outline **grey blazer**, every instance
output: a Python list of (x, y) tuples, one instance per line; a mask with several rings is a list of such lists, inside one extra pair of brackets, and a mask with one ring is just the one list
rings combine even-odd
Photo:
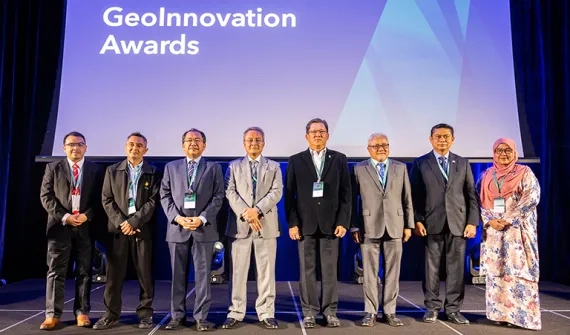
[(377, 171), (369, 159), (356, 164), (353, 171), (353, 190), (356, 208), (353, 212), (352, 228), (358, 228), (362, 233), (364, 237), (376, 239), (383, 237), (385, 231), (392, 238), (402, 238), (404, 228), (414, 229), (414, 215), (410, 182), (408, 176), (406, 165), (390, 158), (389, 163), (385, 190), (383, 189), (378, 177)]
[(229, 215), (225, 234), (229, 237), (238, 238), (244, 238), (248, 236), (250, 228), (248, 223), (240, 220), (239, 216), (247, 208), (258, 207), (262, 214), (261, 220), (262, 226), (261, 236), (264, 238), (275, 238), (280, 235), (277, 206), (283, 194), (283, 185), (282, 174), (279, 163), (273, 161), (261, 156), (258, 168), (258, 180), (256, 188), (256, 204), (253, 203), (252, 182), (250, 165), (248, 157), (235, 160), (230, 163), (226, 172), (225, 180), (226, 188), (226, 197), (231, 208)]

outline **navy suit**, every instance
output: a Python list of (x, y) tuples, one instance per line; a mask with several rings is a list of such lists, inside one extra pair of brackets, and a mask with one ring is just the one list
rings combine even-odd
[[(185, 158), (168, 163), (165, 168), (160, 191), (161, 203), (168, 220), (166, 239), (168, 243), (171, 257), (172, 277), (172, 290), (171, 313), (173, 319), (185, 319), (188, 269), (190, 246), (195, 270), (196, 298), (193, 312), (195, 320), (206, 320), (211, 302), (210, 281), (210, 275), (214, 244), (219, 238), (216, 218), (222, 206), (225, 194), (224, 189), (224, 181), (221, 166), (214, 162), (207, 161), (201, 157), (197, 167), (196, 174), (192, 189), (196, 195), (195, 209), (184, 209), (184, 197), (188, 192), (187, 159)], [(194, 231), (186, 230), (175, 221), (177, 216), (190, 217), (203, 217), (207, 221)]]
[(453, 153), (449, 153), (449, 169), (448, 180), (445, 179), (433, 151), (416, 159), (413, 164), (410, 177), (414, 209), (415, 221), (420, 222), (425, 226), (427, 233), (425, 240), (425, 276), (423, 285), (426, 309), (432, 311), (439, 311), (443, 305), (439, 295), (440, 286), (439, 273), (441, 259), (445, 254), (447, 275), (446, 284), (446, 297), (444, 307), (446, 313), (458, 312), (463, 302), (464, 294), (464, 264), (466, 245), (466, 240), (463, 236), (466, 224), (478, 225), (480, 215), (477, 195), (475, 191), (473, 175), (468, 160)]

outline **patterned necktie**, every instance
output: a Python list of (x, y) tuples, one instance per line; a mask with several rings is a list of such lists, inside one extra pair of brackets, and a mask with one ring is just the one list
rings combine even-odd
[(438, 157), (439, 163), (445, 173), (446, 177), (448, 174), (448, 165), (447, 158), (443, 156), (439, 156), (441, 157)]
[(253, 202), (255, 203), (256, 194), (257, 174), (257, 168), (258, 162), (254, 160), (252, 161), (250, 161), (251, 169), (252, 180)]
[(385, 163), (378, 163), (377, 166), (378, 173), (382, 187), (385, 187), (384, 183), (385, 173)]
[(188, 174), (188, 181), (189, 189), (191, 185), (192, 186), (190, 183), (192, 182), (192, 177), (193, 177), (196, 166), (196, 162), (192, 160), (188, 162), (188, 170), (187, 168)]
[(79, 195), (80, 193), (80, 187), (78, 184), (79, 170), (79, 166), (76, 164), (75, 163), (72, 167), (73, 173), (74, 183), (73, 181), (72, 195)]

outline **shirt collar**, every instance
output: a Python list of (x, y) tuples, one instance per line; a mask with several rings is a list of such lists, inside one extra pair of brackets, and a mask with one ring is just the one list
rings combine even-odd
[(327, 150), (326, 146), (320, 153), (318, 153), (312, 149), (310, 147), (309, 149), (312, 157), (323, 158), (325, 155)]
[(374, 167), (376, 168), (379, 163), (384, 163), (386, 166), (387, 167), (389, 163), (389, 158), (387, 158), (382, 162), (380, 162), (372, 158), (370, 158), (371, 162), (372, 162)]
[(450, 154), (449, 150), (445, 155), (441, 155), (434, 150), (433, 153), (435, 155), (436, 159), (439, 159), (439, 157), (446, 157), (444, 158), (449, 159), (449, 152)]
[(77, 164), (80, 170), (82, 169), (85, 159), (86, 158), (82, 158), (79, 162), (75, 163), (68, 158), (67, 157), (67, 161), (71, 169), (72, 167), (73, 169), (73, 165), (76, 164)]
[(186, 163), (189, 164), (191, 160), (192, 161), (193, 161), (198, 165), (201, 159), (201, 156), (198, 157), (194, 159), (192, 159), (188, 157), (186, 157)]
[(254, 159), (252, 158), (248, 155), (247, 157), (249, 162), (256, 161), (259, 163), (260, 163), (261, 157), (261, 155)]
[(142, 169), (143, 163), (143, 161), (142, 161), (138, 164), (135, 166), (133, 166), (128, 160), (127, 162), (129, 170)]

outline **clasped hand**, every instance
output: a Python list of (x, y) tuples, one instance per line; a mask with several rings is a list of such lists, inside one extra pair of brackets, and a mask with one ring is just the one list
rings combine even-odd
[(141, 229), (133, 229), (133, 228), (127, 221), (123, 221), (125, 222), (121, 223), (120, 227), (123, 234), (129, 236), (133, 235), (141, 231), (139, 230)]
[(494, 219), (490, 221), (489, 220), (489, 225), (496, 230), (501, 231), (511, 224), (510, 223), (503, 219)]
[(258, 232), (262, 230), (262, 225), (257, 208), (247, 208), (242, 212), (241, 217), (246, 221), (247, 221), (250, 226), (252, 230)]
[(202, 222), (200, 218), (198, 217), (178, 217), (177, 221), (176, 222), (184, 228), (182, 229), (191, 230), (195, 230), (201, 226)]
[(85, 214), (78, 214), (69, 215), (66, 219), (66, 224), (68, 224), (72, 226), (79, 226), (83, 223), (87, 221), (87, 218)]

